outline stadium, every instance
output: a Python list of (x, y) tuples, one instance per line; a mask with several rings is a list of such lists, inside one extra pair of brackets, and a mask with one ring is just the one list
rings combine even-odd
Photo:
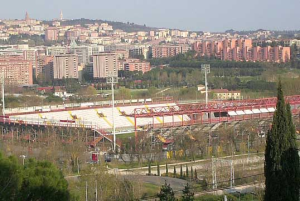
[[(111, 101), (107, 101), (49, 106), (41, 106), (21, 108), (7, 108), (4, 116), (1, 116), (0, 121), (3, 125), (31, 125), (37, 127), (81, 128), (90, 130), (93, 134), (92, 138), (86, 140), (89, 145), (95, 146), (103, 140), (113, 143), (113, 129), (115, 124), (116, 135), (135, 132), (136, 136), (139, 131), (184, 127), (194, 125), (213, 125), (218, 126), (224, 122), (232, 122), (243, 121), (253, 119), (263, 119), (272, 117), (276, 107), (276, 98), (265, 98), (264, 99), (221, 101), (213, 101), (208, 104), (200, 103), (194, 103), (184, 104), (176, 102), (170, 99), (158, 102), (155, 102), (151, 99), (127, 100), (121, 100), (115, 101), (115, 106), (113, 109)], [(294, 114), (299, 113), (300, 99), (300, 95), (284, 97), (291, 106)], [(117, 141), (117, 147), (121, 145)]]

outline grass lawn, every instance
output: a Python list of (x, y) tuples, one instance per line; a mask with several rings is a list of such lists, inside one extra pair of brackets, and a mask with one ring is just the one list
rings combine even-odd
[(122, 134), (116, 135), (117, 139), (122, 139), (120, 140), (124, 139), (127, 139), (131, 137), (135, 137), (135, 133), (133, 131), (132, 133)]
[(147, 183), (143, 183), (142, 190), (142, 199), (143, 197), (147, 197), (156, 196), (157, 194), (158, 192), (159, 194), (160, 188), (162, 186), (158, 186), (153, 184)]

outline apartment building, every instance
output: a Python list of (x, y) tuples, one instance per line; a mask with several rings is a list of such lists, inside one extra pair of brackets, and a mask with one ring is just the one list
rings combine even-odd
[(199, 41), (194, 43), (192, 49), (196, 51), (201, 56), (205, 56), (209, 57), (214, 56), (222, 60), (241, 61), (255, 61), (276, 62), (288, 62), (290, 59), (290, 47), (284, 47), (280, 46), (274, 47), (269, 46), (265, 47), (258, 47), (260, 46), (252, 47), (252, 39), (226, 39), (221, 41)]
[(59, 32), (57, 28), (55, 27), (48, 27), (45, 31), (45, 40), (48, 41), (54, 41), (58, 40), (58, 32)]
[(70, 49), (70, 53), (75, 54), (78, 56), (78, 60), (79, 64), (83, 64), (85, 65), (91, 62), (92, 50), (93, 50), (92, 47), (88, 46), (77, 46), (75, 47), (71, 47)]
[(149, 71), (151, 70), (150, 63), (151, 62), (142, 61), (138, 59), (128, 59), (123, 62), (124, 67), (123, 69), (127, 71), (139, 71), (144, 73)]
[(155, 58), (172, 57), (182, 53), (182, 47), (177, 45), (156, 45), (158, 46), (153, 46), (151, 47), (152, 57)]
[(7, 84), (16, 85), (32, 85), (33, 83), (33, 70), (31, 61), (25, 60), (23, 56), (0, 56), (0, 75), (4, 74), (5, 81)]
[(43, 55), (39, 55), (37, 59), (37, 63), (36, 74), (37, 78), (40, 74), (43, 74), (44, 78), (49, 81), (53, 79), (53, 56)]
[(109, 76), (109, 74), (113, 73), (117, 75), (118, 73), (118, 55), (115, 53), (108, 52), (104, 52), (94, 55), (93, 56), (93, 77), (94, 79), (105, 78)]
[(53, 75), (54, 79), (73, 78), (78, 79), (78, 59), (77, 55), (71, 54), (65, 54), (61, 55), (58, 55), (53, 57)]

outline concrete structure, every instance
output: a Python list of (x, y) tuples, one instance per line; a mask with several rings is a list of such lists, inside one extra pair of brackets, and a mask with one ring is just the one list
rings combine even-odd
[(46, 29), (45, 34), (45, 40), (48, 41), (54, 41), (58, 40), (58, 29), (55, 27), (50, 27)]
[(65, 55), (60, 55), (54, 56), (53, 61), (53, 69), (54, 79), (73, 78), (78, 79), (78, 60), (77, 55), (71, 54), (63, 54)]
[(118, 72), (117, 61), (118, 57), (116, 53), (103, 52), (105, 53), (100, 53), (96, 55), (93, 55), (93, 78), (105, 78), (108, 76), (109, 72), (113, 72), (117, 74)]
[(0, 56), (0, 74), (4, 73), (5, 81), (7, 84), (18, 85), (32, 85), (33, 83), (33, 71), (32, 64), (30, 61), (26, 60), (21, 56)]
[(182, 53), (182, 47), (177, 45), (156, 45), (158, 46), (153, 46), (151, 47), (152, 55), (153, 58), (171, 57), (172, 57)]

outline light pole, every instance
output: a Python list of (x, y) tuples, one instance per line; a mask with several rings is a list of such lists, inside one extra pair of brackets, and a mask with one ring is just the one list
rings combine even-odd
[(24, 167), (25, 164), (25, 160), (26, 156), (24, 155), (20, 155), (21, 159), (22, 157), (22, 163)]
[(118, 79), (117, 72), (113, 71), (109, 71), (111, 72), (108, 72), (108, 74), (106, 82), (109, 84), (111, 84), (112, 96), (112, 119), (113, 123), (112, 121), (113, 127), (113, 151), (116, 152), (116, 142), (115, 127), (114, 110), (114, 84), (118, 83)]
[(5, 98), (4, 100), (5, 96), (4, 93), (5, 95), (5, 80), (4, 73), (2, 73), (1, 77), (0, 80), (1, 78), (2, 88), (2, 104), (3, 108), (2, 111), (2, 115), (5, 116)]
[(207, 74), (211, 73), (210, 72), (210, 64), (202, 64), (201, 67), (202, 74), (203, 72), (205, 75), (205, 84), (206, 100), (206, 107), (208, 103), (208, 88), (207, 84), (208, 86), (207, 78)]

